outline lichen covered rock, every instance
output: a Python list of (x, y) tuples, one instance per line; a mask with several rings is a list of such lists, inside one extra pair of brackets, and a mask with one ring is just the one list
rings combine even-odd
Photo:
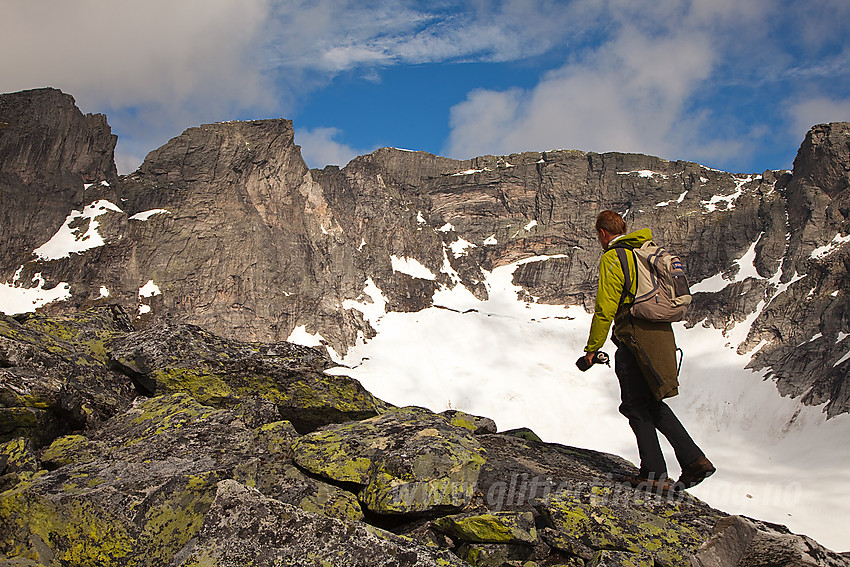
[(435, 525), (449, 535), (466, 542), (481, 543), (499, 543), (503, 544), (516, 543), (533, 545), (537, 543), (537, 531), (535, 527), (534, 518), (531, 512), (494, 512), (483, 514), (467, 514), (444, 516), (434, 521)]
[(531, 549), (524, 545), (496, 544), (465, 543), (458, 550), (458, 555), (470, 565), (474, 567), (500, 567), (504, 565), (522, 565), (524, 560), (528, 559), (532, 553)]
[(470, 501), (484, 457), (481, 446), (468, 429), (451, 425), (446, 419), (423, 408), (407, 407), (390, 410), (379, 416), (358, 422), (328, 427), (298, 439), (293, 447), (293, 460), (302, 468), (337, 482), (353, 483), (364, 487), (359, 496), (361, 503), (371, 511), (380, 514), (422, 513), (431, 510), (458, 510)]
[[(60, 438), (44, 451), (46, 460), (58, 468), (50, 472), (42, 471), (0, 495), (0, 553), (67, 565), (125, 565), (132, 559), (139, 565), (159, 565), (165, 563), (195, 535), (211, 502), (214, 487), (220, 476), (243, 460), (253, 440), (253, 432), (245, 428), (236, 417), (226, 411), (202, 406), (186, 394), (177, 395), (141, 401), (128, 411), (113, 418), (88, 439), (77, 435)], [(73, 458), (74, 449), (81, 449), (82, 457)]]
[(0, 475), (7, 473), (30, 472), (35, 472), (39, 469), (38, 461), (32, 449), (31, 444), (28, 439), (22, 438), (19, 438), (0, 444)]
[(238, 467), (234, 472), (234, 479), (248, 487), (257, 489), (265, 496), (293, 505), (310, 512), (349, 521), (359, 521), (364, 519), (364, 515), (356, 496), (350, 492), (307, 476), (290, 461), (277, 458), (269, 460), (255, 459)]
[[(551, 495), (537, 507), (556, 532), (548, 539), (552, 546), (572, 553), (581, 554), (586, 550), (618, 549), (636, 553), (649, 553), (658, 565), (674, 567), (689, 564), (692, 554), (706, 540), (689, 522), (679, 521), (685, 512), (680, 501), (625, 487), (596, 485), (586, 490), (564, 490)], [(682, 493), (681, 499), (691, 498)]]
[(112, 344), (110, 365), (128, 375), (141, 390), (153, 395), (180, 392), (186, 392), (202, 403), (218, 407), (233, 407), (253, 398), (269, 401), (278, 407), (279, 417), (288, 420), (302, 433), (326, 424), (366, 418), (376, 415), (386, 408), (386, 404), (374, 397), (352, 378), (324, 374), (320, 371), (332, 365), (329, 359), (317, 350), (288, 343), (262, 344), (223, 339), (196, 326), (163, 324), (123, 337)]
[(82, 464), (93, 461), (98, 457), (99, 449), (97, 445), (88, 440), (85, 436), (77, 434), (71, 434), (56, 439), (42, 452), (41, 457), (42, 464), (46, 469), (51, 470), (70, 464)]
[(440, 415), (444, 416), (453, 425), (466, 428), (476, 434), (497, 433), (497, 427), (495, 421), (487, 417), (473, 415), (459, 410), (450, 409), (443, 411)]
[(362, 523), (357, 524), (310, 513), (293, 506), (269, 498), (232, 480), (225, 480), (218, 484), (215, 498), (197, 538), (186, 550), (187, 554), (182, 564), (186, 567), (233, 567), (279, 565), (377, 567), (463, 567), (464, 563), (450, 553), (429, 548)]
[(23, 467), (25, 454), (30, 456), (27, 476), (16, 477), (14, 485), (0, 496), (0, 554), (60, 565), (169, 565), (198, 534), (215, 497), (219, 481), (233, 476), (266, 491), (270, 500), (276, 498), (309, 511), (356, 522), (364, 517), (354, 494), (306, 476), (287, 460), (292, 440), (299, 436), (288, 422), (279, 421), (251, 430), (235, 412), (204, 406), (184, 392), (139, 401), (127, 411), (112, 418), (94, 434), (62, 436), (43, 451), (42, 458), (52, 471), (32, 472), (39, 468), (27, 441), (20, 439), (3, 445), (4, 467)]
[(292, 444), (300, 436), (289, 421), (282, 420), (263, 424), (254, 430), (254, 439), (253, 444), (255, 448), (255, 454), (264, 457), (290, 457)]
[(654, 560), (649, 554), (643, 553), (636, 553), (624, 551), (608, 550), (601, 550), (595, 554), (588, 567), (654, 567)]
[(0, 314), (0, 442), (20, 436), (30, 438), (38, 447), (48, 444), (56, 437), (72, 430), (96, 426), (129, 405), (135, 395), (132, 384), (122, 375), (110, 371), (105, 364), (107, 342), (132, 329), (124, 312), (119, 307), (103, 307), (67, 315), (31, 315), (23, 317), (21, 322)]

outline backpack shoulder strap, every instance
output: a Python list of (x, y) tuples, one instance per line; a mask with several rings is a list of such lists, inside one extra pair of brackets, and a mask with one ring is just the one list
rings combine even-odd
[(622, 268), (624, 276), (624, 283), (619, 305), (622, 305), (627, 297), (631, 295), (632, 276), (629, 267), (627, 253), (627, 249), (634, 254), (633, 249), (624, 245), (616, 246), (615, 244), (614, 248), (616, 252)]

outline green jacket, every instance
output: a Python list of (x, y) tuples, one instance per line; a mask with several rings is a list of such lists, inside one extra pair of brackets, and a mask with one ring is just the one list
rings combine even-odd
[[(616, 252), (613, 248), (614, 244), (620, 242), (636, 248), (641, 246), (645, 242), (652, 240), (651, 230), (647, 228), (638, 230), (615, 238), (601, 257), (599, 264), (599, 278), (595, 309), (591, 325), (589, 337), (585, 348), (585, 352), (594, 352), (600, 350), (606, 341), (611, 325), (615, 319), (622, 295), (625, 279), (621, 265)], [(637, 285), (636, 278), (632, 278), (630, 293), (625, 299), (624, 304), (632, 303)], [(634, 256), (627, 255), (630, 273), (635, 275)]]
[[(613, 239), (600, 260), (599, 280), (595, 309), (585, 352), (599, 351), (607, 339), (612, 322), (614, 326), (613, 338), (618, 347), (625, 346), (634, 354), (639, 367), (657, 400), (678, 395), (678, 366), (676, 358), (677, 349), (671, 324), (648, 321), (632, 317), (628, 309), (619, 307), (622, 298), (624, 305), (632, 304), (637, 285), (636, 278), (632, 277), (629, 293), (623, 296), (623, 290), (625, 279), (622, 267), (615, 248), (618, 242), (636, 248), (653, 238), (650, 229), (642, 229)], [(630, 273), (635, 274), (634, 255), (626, 254)]]

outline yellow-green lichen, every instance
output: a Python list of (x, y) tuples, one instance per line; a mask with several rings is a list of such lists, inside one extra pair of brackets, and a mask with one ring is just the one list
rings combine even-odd
[(98, 449), (95, 445), (84, 436), (75, 434), (60, 437), (54, 440), (48, 448), (43, 451), (41, 458), (42, 462), (56, 468), (72, 463), (81, 464), (89, 462), (95, 459), (95, 455)]
[[(60, 564), (71, 565), (94, 565), (103, 566), (122, 565), (133, 552), (133, 541), (121, 519), (111, 517), (91, 501), (69, 496), (55, 502), (31, 493), (27, 485), (20, 485), (13, 490), (5, 492), (0, 499), (0, 521), (8, 527), (4, 531), (5, 540), (0, 543), (0, 550), (10, 557), (23, 556), (32, 557), (39, 561), (54, 559)], [(34, 541), (42, 542), (43, 546), (34, 546)], [(48, 549), (50, 558), (43, 556)]]
[(444, 477), (425, 480), (406, 481), (384, 471), (380, 471), (373, 474), (369, 484), (359, 495), (360, 501), (371, 511), (385, 514), (422, 512), (441, 507), (460, 509), (471, 500), (474, 490), (474, 484), (462, 480)]
[(670, 564), (679, 564), (687, 561), (688, 554), (697, 548), (704, 540), (692, 527), (677, 522), (671, 518), (655, 514), (646, 509), (631, 507), (612, 507), (603, 504), (616, 500), (613, 487), (593, 487), (587, 503), (583, 502), (578, 495), (562, 494), (550, 500), (547, 505), (547, 512), (560, 535), (568, 540), (577, 540), (594, 549), (618, 549), (636, 553), (649, 553), (661, 563)]
[(360, 521), (364, 519), (364, 515), (358, 503), (356, 496), (350, 493), (323, 483), (319, 483), (316, 494), (305, 496), (299, 503), (299, 507), (306, 511), (340, 519), (348, 521)]
[(233, 392), (222, 376), (195, 369), (181, 368), (168, 368), (156, 371), (153, 375), (158, 390), (169, 393), (182, 392), (188, 393), (202, 404), (219, 405), (233, 397)]
[(0, 456), (5, 457), (6, 464), (6, 468), (11, 471), (17, 472), (26, 471), (34, 471), (38, 469), (38, 463), (32, 451), (31, 446), (28, 440), (20, 437), (4, 443), (0, 444)]
[(510, 512), (495, 512), (486, 514), (445, 516), (435, 521), (436, 526), (447, 533), (464, 541), (482, 543), (520, 543), (533, 544), (537, 542), (537, 533), (534, 523), (533, 515), (529, 512), (522, 513)]
[(373, 463), (371, 459), (365, 456), (353, 455), (348, 442), (335, 430), (312, 433), (295, 441), (292, 446), (294, 460), (300, 466), (312, 472), (337, 481), (364, 484), (368, 482)]
[(216, 482), (220, 479), (214, 471), (198, 475), (189, 475), (173, 483), (154, 499), (154, 503), (145, 514), (144, 528), (139, 536), (139, 557), (145, 559), (139, 564), (156, 565), (165, 565), (171, 562), (175, 553), (184, 547), (200, 530), (207, 512), (211, 506), (215, 496)]
[(450, 419), (450, 423), (455, 426), (463, 428), (474, 432), (477, 428), (473, 420), (469, 416), (463, 415), (456, 415)]
[(182, 427), (197, 420), (206, 418), (213, 413), (216, 409), (199, 404), (191, 395), (181, 392), (169, 395), (161, 396), (147, 400), (137, 405), (135, 414), (130, 423), (134, 425), (147, 425), (153, 429), (152, 433), (158, 433), (168, 429)]

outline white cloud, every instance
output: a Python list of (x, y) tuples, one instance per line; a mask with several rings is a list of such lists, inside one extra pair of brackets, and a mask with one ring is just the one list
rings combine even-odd
[(651, 37), (631, 27), (624, 27), (616, 39), (551, 73), (530, 90), (514, 89), (502, 92), (482, 90), (471, 92), (466, 100), (452, 108), (451, 122), (452, 130), (447, 149), (449, 156), (466, 157), (488, 153), (505, 154), (515, 151), (569, 148), (593, 151), (618, 151), (652, 153), (663, 156), (701, 149), (693, 128), (698, 126), (688, 112), (689, 100), (711, 74), (717, 57), (709, 35), (688, 30), (660, 37)]
[[(451, 62), (498, 62), (528, 60), (542, 54), (562, 53), (566, 63), (560, 71), (542, 78), (536, 88), (471, 92), (465, 102), (455, 106), (449, 152), (468, 155), (512, 149), (543, 149), (566, 146), (599, 150), (616, 149), (670, 155), (672, 150), (690, 159), (736, 153), (741, 149), (716, 133), (708, 140), (707, 130), (717, 131), (719, 121), (693, 107), (693, 99), (720, 83), (738, 86), (750, 80), (776, 82), (778, 77), (847, 75), (844, 54), (828, 42), (843, 41), (848, 3), (843, 0), (815, 0), (802, 4), (784, 0), (485, 0), (430, 2), (411, 0), (152, 0), (143, 2), (26, 0), (3, 2), (4, 33), (0, 35), (0, 51), (16, 55), (0, 58), (0, 90), (4, 92), (52, 85), (74, 95), (83, 111), (106, 113), (120, 140), (115, 154), (122, 174), (133, 170), (145, 154), (190, 126), (218, 120), (297, 115), (299, 101), (347, 70), (377, 80), (383, 67)], [(804, 46), (810, 57), (797, 60), (788, 54), (789, 46)], [(340, 143), (331, 161), (341, 161), (348, 150)], [(325, 135), (324, 152), (333, 148), (333, 136)], [(750, 133), (758, 131), (759, 124), (747, 124)]]
[(802, 140), (809, 129), (816, 124), (841, 121), (850, 121), (850, 97), (839, 101), (825, 96), (796, 101), (790, 105), (788, 113), (791, 118), (792, 133)]
[(343, 168), (352, 158), (369, 152), (357, 150), (333, 139), (342, 133), (336, 128), (316, 128), (312, 130), (305, 130), (297, 129), (295, 141), (301, 148), (302, 157), (310, 168), (322, 168), (327, 165), (336, 165)]
[(55, 86), (73, 94), (87, 105), (113, 107), (186, 100), (189, 96), (198, 103), (223, 98), (254, 105), (264, 98), (259, 65), (249, 63), (257, 33), (267, 13), (266, 1), (248, 0), (238, 3), (225, 0), (150, 0), (140, 3), (113, 2), (106, 0), (55, 2), (48, 0), (29, 0), (25, 2), (4, 2), (4, 21), (16, 23), (5, 27), (0, 43), (5, 53), (18, 53), (16, 57), (4, 57), (0, 66), (0, 90), (7, 91), (46, 86)]
[[(442, 153), (459, 159), (490, 153), (568, 148), (592, 151), (618, 151), (648, 153), (671, 159), (688, 159), (736, 169), (766, 146), (776, 146), (776, 128), (783, 129), (781, 109), (792, 109), (785, 115), (793, 118), (793, 140), (801, 140), (808, 127), (821, 120), (848, 120), (845, 103), (848, 47), (841, 46), (835, 17), (850, 12), (850, 3), (837, 8), (835, 0), (816, 0), (811, 4), (798, 4), (784, 0), (755, 0), (746, 3), (729, 0), (609, 0), (594, 17), (604, 16), (604, 25), (594, 26), (590, 44), (569, 53), (561, 69), (542, 77), (535, 87), (472, 91), (451, 110), (451, 131)], [(824, 84), (833, 87), (818, 91), (831, 96), (790, 105), (782, 100), (807, 98)], [(805, 30), (825, 29), (821, 36)]]
[(281, 2), (276, 4), (273, 57), (276, 63), (287, 68), (313, 68), (331, 72), (337, 72), (362, 65), (441, 62), (449, 60), (506, 61), (540, 54), (592, 24), (589, 14), (601, 12), (588, 0), (566, 3), (553, 0), (523, 0), (456, 2), (443, 2), (438, 12), (433, 4), (404, 0), (388, 2), (383, 0), (361, 1), (317, 0), (312, 2)]
[[(180, 0), (152, 0), (134, 3), (92, 0), (59, 3), (48, 0), (3, 3), (4, 22), (11, 22), (0, 36), (0, 51), (14, 56), (0, 58), (0, 93), (53, 85), (74, 96), (82, 111), (106, 113), (120, 140), (115, 156), (122, 174), (137, 168), (145, 154), (187, 128), (198, 124), (247, 116), (291, 116), (304, 95), (328, 84), (336, 74), (353, 68), (374, 76), (374, 67), (460, 60), (503, 61), (542, 53), (576, 31), (580, 6), (593, 4), (587, 0), (566, 4), (552, 0), (513, 0), (444, 3), (440, 6), (408, 0)], [(346, 153), (340, 146), (337, 156)]]
[(120, 139), (116, 154), (121, 173), (128, 173), (142, 162), (140, 157), (190, 126), (232, 117), (241, 109), (272, 109), (277, 102), (257, 54), (268, 12), (267, 0), (232, 1), (228, 0), (148, 0), (140, 2), (28, 0), (24, 2), (3, 2), (3, 20), (7, 23), (0, 37), (0, 52), (14, 55), (0, 58), (0, 93), (51, 86), (73, 95), (82, 111), (105, 113)]

